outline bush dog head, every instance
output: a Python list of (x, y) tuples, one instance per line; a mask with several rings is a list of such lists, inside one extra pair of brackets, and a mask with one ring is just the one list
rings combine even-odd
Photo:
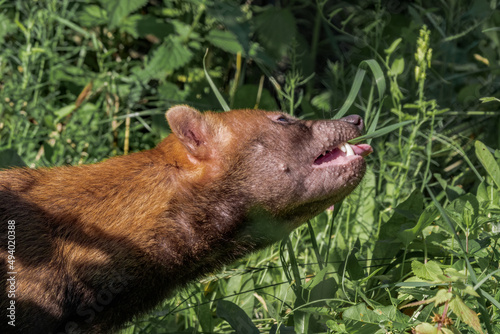
[(15, 301), (15, 328), (2, 321), (0, 331), (7, 333), (102, 333), (116, 330), (134, 317), (151, 309), (178, 288), (195, 278), (280, 239), (303, 222), (319, 213), (348, 195), (362, 179), (365, 169), (364, 156), (371, 152), (370, 145), (348, 145), (347, 141), (360, 135), (363, 123), (359, 116), (349, 116), (339, 120), (299, 120), (283, 113), (254, 110), (238, 110), (222, 113), (201, 113), (187, 106), (175, 106), (165, 114), (173, 132), (154, 149), (111, 159), (92, 165), (43, 169), (13, 169), (0, 172), (0, 239), (3, 246), (9, 241), (9, 226), (15, 225), (15, 263), (5, 247), (0, 250), (2, 282), (16, 281), (15, 297), (8, 295), (8, 287), (2, 290), (1, 307), (4, 312)]
[(363, 125), (362, 119), (356, 115), (346, 117), (340, 120), (306, 121), (297, 119), (283, 113), (254, 110), (241, 110), (222, 113), (208, 113), (202, 114), (186, 106), (177, 106), (167, 112), (166, 117), (176, 138), (184, 146), (189, 168), (199, 169), (200, 176), (205, 173), (210, 181), (218, 178), (237, 177), (236, 181), (230, 184), (234, 187), (241, 186), (234, 192), (240, 192), (247, 203), (241, 203), (246, 213), (251, 209), (261, 210), (283, 223), (293, 227), (316, 215), (343, 198), (357, 186), (365, 172), (365, 163), (363, 157), (371, 152), (371, 147), (365, 144), (357, 145), (348, 145), (347, 141), (360, 135)]

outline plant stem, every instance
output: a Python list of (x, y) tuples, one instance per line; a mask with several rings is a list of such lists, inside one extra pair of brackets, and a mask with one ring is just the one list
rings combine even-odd
[[(447, 316), (449, 305), (449, 301), (446, 301), (443, 312), (441, 318), (441, 319), (438, 323), (437, 332), (439, 333)], [(452, 293), (451, 292), (452, 290), (452, 286), (450, 283), (449, 285), (448, 292)]]
[(182, 42), (185, 43), (187, 43), (191, 34), (194, 30), (198, 24), (200, 19), (204, 12), (206, 8), (205, 4), (203, 3), (201, 3), (198, 7), (198, 12), (193, 21), (185, 37)]

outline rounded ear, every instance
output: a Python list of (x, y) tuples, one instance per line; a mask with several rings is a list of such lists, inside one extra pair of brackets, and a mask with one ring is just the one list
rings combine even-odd
[(196, 110), (188, 106), (182, 105), (171, 107), (166, 113), (166, 117), (172, 131), (179, 139), (191, 155), (198, 159), (203, 159), (208, 157), (209, 151), (208, 145), (209, 137), (209, 130), (208, 125), (203, 114)]

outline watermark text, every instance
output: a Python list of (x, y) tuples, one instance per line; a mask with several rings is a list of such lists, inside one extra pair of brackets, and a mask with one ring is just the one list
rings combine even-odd
[(7, 241), (7, 247), (8, 259), (7, 266), (8, 270), (7, 275), (8, 275), (7, 282), (7, 295), (9, 299), (9, 303), (7, 309), (7, 321), (8, 325), (15, 327), (16, 315), (16, 277), (17, 273), (16, 268), (16, 260), (15, 256), (16, 246), (16, 241), (15, 220), (8, 220)]

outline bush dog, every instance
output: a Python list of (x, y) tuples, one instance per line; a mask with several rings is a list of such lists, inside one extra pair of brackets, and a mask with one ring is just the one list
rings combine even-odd
[(1, 333), (103, 333), (114, 332), (136, 316), (150, 310), (186, 283), (282, 238), (299, 225), (342, 199), (358, 185), (365, 172), (364, 156), (372, 152), (369, 144), (349, 145), (347, 141), (360, 135), (364, 122), (356, 115), (336, 120), (300, 120), (283, 113), (254, 110), (237, 110), (221, 113), (201, 113), (187, 106), (174, 106), (166, 114), (172, 133), (154, 149), (114, 158), (93, 165), (33, 169), (19, 168), (0, 171), (1, 281), (4, 286), (0, 302), (3, 315), (0, 327)]

